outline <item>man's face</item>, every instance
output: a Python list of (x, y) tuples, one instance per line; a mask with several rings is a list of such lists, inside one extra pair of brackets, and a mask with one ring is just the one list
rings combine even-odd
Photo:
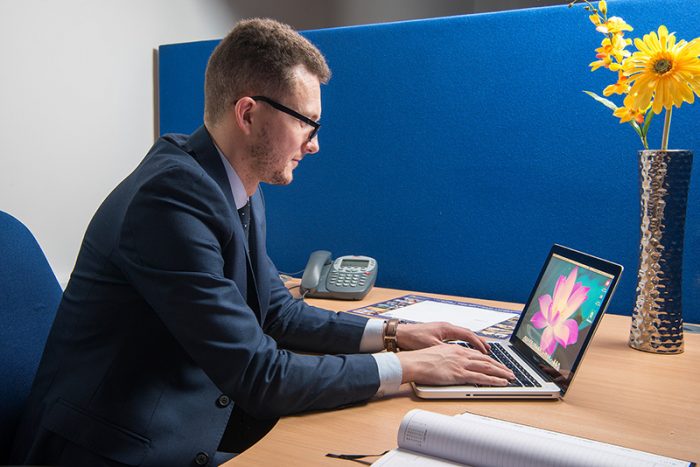
[[(258, 101), (256, 105), (261, 106), (264, 118), (257, 130), (249, 149), (253, 170), (260, 181), (272, 184), (289, 184), (293, 179), (293, 171), (306, 154), (313, 154), (319, 150), (318, 138), (308, 139), (314, 128), (292, 116), (276, 109), (266, 102)], [(292, 93), (278, 99), (279, 103), (315, 121), (320, 118), (321, 109), (320, 88), (319, 80), (302, 66), (297, 66), (294, 71), (296, 85)]]

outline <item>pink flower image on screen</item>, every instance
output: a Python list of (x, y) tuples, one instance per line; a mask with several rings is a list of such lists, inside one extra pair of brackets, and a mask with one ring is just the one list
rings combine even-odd
[(540, 342), (540, 349), (549, 355), (553, 354), (558, 344), (564, 347), (576, 343), (578, 338), (578, 324), (575, 320), (570, 318), (579, 308), (588, 297), (589, 287), (584, 287), (580, 282), (576, 282), (578, 267), (575, 267), (567, 277), (562, 275), (558, 279), (554, 289), (553, 297), (548, 294), (542, 295), (538, 298), (540, 309), (530, 320), (536, 329), (544, 329)]

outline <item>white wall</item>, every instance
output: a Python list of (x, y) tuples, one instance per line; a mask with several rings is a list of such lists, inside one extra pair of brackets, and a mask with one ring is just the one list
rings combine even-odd
[[(225, 35), (237, 19), (252, 16), (274, 17), (299, 29), (312, 29), (355, 24), (452, 15), (484, 10), (485, 0), (93, 0), (0, 0), (0, 209), (14, 215), (27, 225), (41, 244), (59, 281), (65, 285), (73, 267), (84, 231), (93, 213), (112, 188), (131, 171), (143, 157), (154, 140), (154, 49), (162, 44), (219, 38)], [(508, 3), (511, 8), (552, 3), (556, 0), (521, 0)], [(492, 9), (506, 8), (500, 4)]]
[(161, 44), (223, 37), (233, 24), (230, 8), (221, 2), (202, 0), (44, 0), (0, 0), (0, 208), (23, 221), (35, 235), (42, 246), (60, 282), (65, 283), (71, 272), (84, 231), (93, 213), (107, 194), (143, 157), (154, 140), (153, 49)]

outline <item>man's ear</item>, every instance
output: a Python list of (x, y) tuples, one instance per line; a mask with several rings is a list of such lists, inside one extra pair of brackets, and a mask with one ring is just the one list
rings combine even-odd
[(236, 102), (233, 109), (235, 122), (240, 131), (249, 136), (252, 132), (252, 128), (253, 122), (256, 117), (256, 111), (257, 104), (251, 97), (243, 97)]

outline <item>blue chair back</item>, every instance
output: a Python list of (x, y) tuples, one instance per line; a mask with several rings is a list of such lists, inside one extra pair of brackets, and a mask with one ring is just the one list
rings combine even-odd
[(2, 360), (0, 367), (0, 458), (0, 464), (7, 462), (12, 444), (16, 427), (22, 414), (24, 404), (28, 396), (62, 293), (61, 289), (40, 247), (30, 231), (18, 220), (0, 210), (0, 317), (2, 321), (0, 328), (0, 352)]

